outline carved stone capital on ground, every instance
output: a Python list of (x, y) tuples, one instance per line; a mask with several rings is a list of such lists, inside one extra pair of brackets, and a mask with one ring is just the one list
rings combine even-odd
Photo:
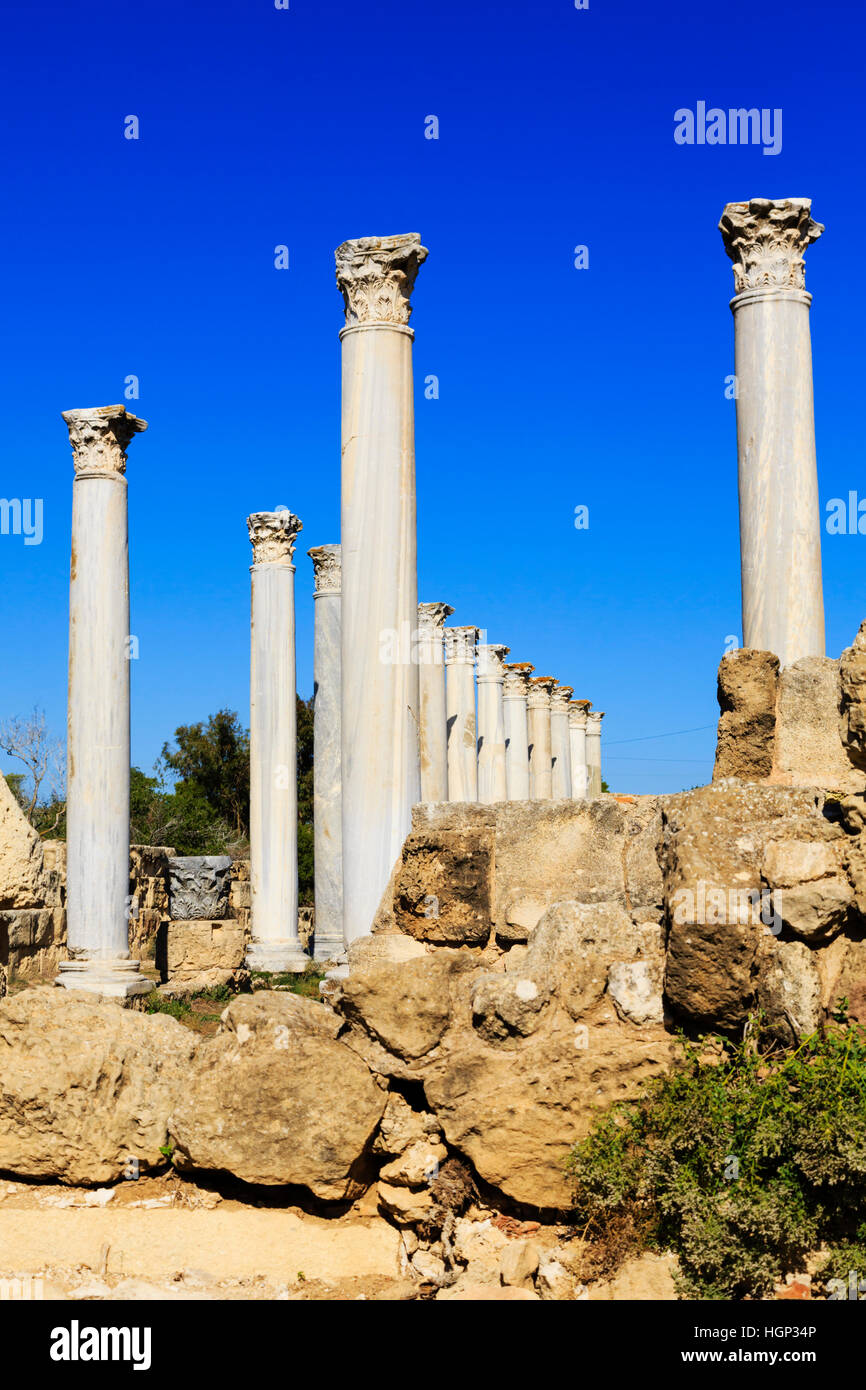
[(379, 323), (407, 325), (412, 309), (410, 298), (419, 267), (429, 254), (416, 233), (383, 237), (367, 237), (344, 242), (336, 251), (336, 279), (345, 303), (346, 325), (351, 326)]
[(339, 544), (330, 544), (311, 548), (307, 553), (312, 560), (314, 568), (314, 595), (341, 594), (341, 548)]
[(761, 289), (805, 289), (804, 251), (824, 232), (824, 227), (810, 217), (811, 199), (774, 200), (754, 198), (747, 202), (726, 204), (719, 225), (726, 251), (733, 263), (736, 293)]
[(253, 564), (269, 563), (291, 565), (298, 533), (303, 529), (301, 520), (289, 511), (253, 513), (246, 519), (253, 550)]
[(67, 426), (72, 447), (76, 475), (93, 474), (124, 474), (127, 460), (126, 451), (133, 436), (147, 429), (146, 422), (131, 414), (121, 404), (103, 407), (79, 409), (63, 412), (62, 417)]

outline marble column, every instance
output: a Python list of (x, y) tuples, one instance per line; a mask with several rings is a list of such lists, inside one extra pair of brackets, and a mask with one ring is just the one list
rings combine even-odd
[(312, 548), (307, 552), (313, 563), (314, 573), (314, 869), (315, 913), (314, 959), (328, 962), (345, 949), (343, 932), (341, 788), (341, 578), (340, 545), (332, 544)]
[(445, 619), (453, 613), (453, 608), (441, 601), (418, 604), (417, 658), (419, 670), (421, 802), (443, 802), (448, 800), (447, 729), (446, 716), (446, 685), (443, 630)]
[(149, 991), (153, 983), (140, 977), (138, 961), (130, 959), (128, 932), (129, 902), (130, 680), (129, 642), (130, 630), (126, 451), (135, 434), (146, 429), (146, 423), (118, 405), (64, 412), (74, 459), (69, 627), (67, 828), (67, 939), (69, 959), (60, 963), (58, 986), (121, 999)]
[(506, 645), (485, 643), (478, 646), (477, 675), (478, 709), (478, 734), (477, 755), (478, 801), (487, 805), (507, 800), (503, 689), (504, 683), (504, 657), (511, 651)]
[(447, 753), (448, 775), (448, 800), (452, 802), (476, 802), (477, 795), (476, 711), (474, 669), (478, 628), (464, 626), (445, 629)]
[(419, 699), (418, 665), (409, 648), (417, 620), (417, 554), (412, 361), (411, 294), (417, 272), (428, 253), (415, 234), (347, 241), (336, 252), (337, 282), (345, 301), (346, 323), (342, 331), (342, 485), (341, 532), (342, 574), (342, 824), (344, 926), (347, 944), (368, 933), (410, 826), (412, 805), (420, 800)]
[(507, 797), (508, 801), (529, 799), (529, 748), (527, 710), (527, 695), (530, 676), (535, 667), (529, 663), (510, 663), (505, 666), (503, 690), (503, 703)]
[(809, 199), (756, 200), (726, 205), (719, 226), (733, 266), (736, 293), (730, 304), (734, 315), (743, 633), (743, 646), (775, 652), (784, 667), (805, 656), (825, 656), (825, 641), (820, 542), (821, 525), (816, 462), (809, 308), (812, 296), (804, 289), (804, 251), (825, 229), (811, 219)]
[(552, 798), (551, 702), (552, 691), (558, 683), (553, 677), (532, 677), (529, 682), (527, 706), (529, 748), (530, 800), (544, 800)]
[(600, 797), (602, 790), (601, 745), (601, 721), (605, 713), (601, 711), (588, 711), (587, 715), (586, 738), (586, 751), (588, 786), (588, 798)]
[(587, 715), (591, 702), (584, 700), (570, 701), (568, 714), (570, 743), (572, 787), (571, 796), (575, 799), (586, 799), (588, 795), (588, 776), (586, 742)]
[(303, 523), (289, 511), (255, 513), (246, 519), (254, 553), (251, 574), (250, 789), (251, 939), (246, 955), (247, 968), (260, 972), (301, 973), (309, 962), (298, 936), (296, 683), (295, 676), (294, 547)]
[(569, 799), (572, 794), (569, 718), (569, 702), (573, 692), (573, 687), (558, 684), (554, 688), (551, 698), (551, 745), (552, 767), (552, 795), (554, 799)]

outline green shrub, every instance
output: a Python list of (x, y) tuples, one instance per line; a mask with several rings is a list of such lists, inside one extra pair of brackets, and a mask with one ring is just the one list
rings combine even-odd
[(749, 1039), (739, 1044), (717, 1038), (698, 1047), (683, 1040), (685, 1059), (680, 1067), (649, 1085), (639, 1102), (619, 1105), (605, 1115), (573, 1150), (567, 1163), (575, 1184), (575, 1214), (580, 1225), (602, 1242), (627, 1219), (636, 1245), (673, 1249), (679, 1259), (681, 1292), (691, 1298), (728, 1299), (765, 1293), (789, 1271), (801, 1270), (804, 1256), (826, 1243), (832, 1263), (854, 1257), (866, 1223), (866, 1031), (846, 1019), (842, 1011), (837, 1029), (805, 1039), (795, 1050), (761, 1054)]

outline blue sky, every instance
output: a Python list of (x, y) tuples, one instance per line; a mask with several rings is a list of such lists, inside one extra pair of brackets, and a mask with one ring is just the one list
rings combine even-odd
[[(729, 634), (740, 634), (735, 415), (723, 383), (733, 369), (732, 274), (716, 225), (727, 200), (808, 195), (827, 233), (808, 253), (821, 503), (866, 487), (861, 451), (864, 354), (863, 18), (854, 4), (651, 4), (541, 0), (530, 3), (307, 0), (172, 4), (136, 4), (0, 5), (0, 151), (3, 193), (0, 496), (44, 499), (43, 544), (0, 535), (0, 718), (43, 706), (55, 731), (64, 731), (71, 456), (61, 410), (123, 401), (126, 377), (140, 377), (140, 400), (126, 403), (150, 423), (129, 449), (132, 628), (141, 650), (133, 669), (133, 761), (147, 769), (174, 728), (227, 706), (248, 717), (249, 512), (285, 504), (304, 520), (297, 565), (299, 691), (312, 693), (312, 571), (306, 548), (339, 539), (339, 296), (334, 281), (333, 249), (346, 238), (418, 230), (430, 252), (414, 291), (420, 597), (451, 602), (456, 623), (474, 623), (605, 711), (605, 774), (615, 791), (669, 791), (709, 780), (714, 747), (715, 671)], [(757, 146), (677, 146), (673, 112), (697, 105), (782, 109), (783, 149), (772, 157)], [(823, 535), (828, 654), (838, 656), (866, 615), (866, 537)], [(274, 246), (289, 246), (290, 269), (274, 269)], [(124, 117), (139, 117), (140, 139), (124, 139)], [(574, 246), (589, 247), (589, 269), (574, 269)], [(424, 378), (439, 376), (439, 400), (424, 399)], [(439, 140), (424, 139), (426, 116), (439, 117)], [(576, 506), (589, 506), (590, 528), (575, 530)], [(627, 743), (690, 728), (691, 735)]]

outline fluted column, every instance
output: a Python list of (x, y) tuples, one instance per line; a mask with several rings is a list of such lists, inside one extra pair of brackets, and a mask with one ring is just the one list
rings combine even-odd
[(726, 205), (719, 225), (727, 252), (733, 262), (736, 295), (730, 303), (734, 315), (743, 632), (743, 646), (773, 651), (784, 667), (805, 656), (825, 656), (825, 641), (809, 312), (812, 297), (804, 288), (804, 251), (825, 229), (810, 218), (810, 199), (754, 200)]
[(419, 671), (420, 727), (420, 770), (422, 802), (442, 802), (448, 800), (446, 685), (443, 630), (445, 619), (453, 613), (453, 608), (441, 601), (418, 604), (417, 656)]
[(445, 628), (447, 751), (448, 777), (448, 800), (452, 802), (476, 802), (477, 794), (476, 715), (474, 669), (478, 628), (464, 627)]
[(342, 882), (341, 765), (341, 578), (340, 545), (332, 544), (312, 548), (307, 552), (314, 565), (314, 858), (315, 916), (314, 958), (319, 961), (330, 960), (344, 950)]
[(416, 234), (348, 241), (336, 251), (337, 281), (345, 300), (346, 324), (342, 331), (342, 673), (343, 879), (344, 925), (347, 944), (368, 932), (410, 826), (412, 805), (420, 799), (419, 706), (418, 666), (408, 649), (417, 619), (416, 510), (410, 296), (419, 266), (428, 255)]
[(504, 673), (503, 659), (511, 650), (502, 644), (480, 644), (477, 649), (478, 733), (478, 801), (487, 805), (507, 800), (503, 695)]
[(251, 588), (250, 781), (251, 939), (245, 959), (249, 970), (301, 973), (309, 962), (298, 937), (296, 684), (293, 550), (303, 523), (288, 511), (254, 513), (246, 519), (252, 545)]
[(532, 677), (529, 682), (527, 705), (529, 747), (530, 799), (537, 800), (552, 799), (551, 696), (557, 681), (552, 677)]
[(571, 795), (573, 799), (586, 799), (588, 795), (588, 776), (586, 742), (587, 715), (591, 702), (584, 700), (570, 702), (569, 709), (569, 726), (572, 786)]
[(601, 721), (604, 716), (604, 711), (588, 711), (587, 716), (586, 739), (586, 750), (588, 785), (588, 798), (599, 797), (602, 793), (601, 740)]
[(527, 709), (527, 696), (530, 675), (534, 668), (531, 663), (510, 663), (505, 666), (503, 690), (503, 703), (507, 797), (508, 801), (529, 799), (529, 747)]
[(552, 766), (552, 795), (554, 799), (566, 799), (571, 797), (572, 793), (569, 720), (569, 701), (573, 691), (572, 687), (564, 685), (556, 685), (551, 695), (551, 744)]
[(125, 453), (134, 435), (148, 427), (120, 405), (64, 412), (74, 458), (69, 632), (67, 828), (67, 938), (69, 959), (60, 964), (57, 984), (69, 989), (122, 998), (150, 991), (151, 983), (139, 976), (139, 962), (130, 959), (128, 935), (130, 734), (128, 509)]

